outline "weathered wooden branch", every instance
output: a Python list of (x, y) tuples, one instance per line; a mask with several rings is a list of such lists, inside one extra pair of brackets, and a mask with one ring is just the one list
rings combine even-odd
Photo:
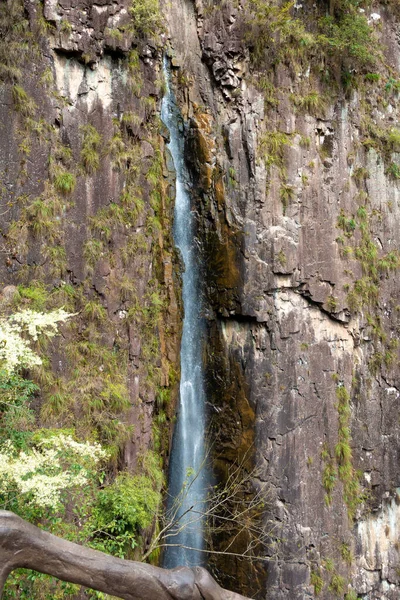
[(181, 567), (169, 570), (138, 562), (122, 560), (59, 538), (30, 524), (11, 512), (0, 510), (0, 597), (5, 582), (11, 571), (17, 568), (27, 568), (51, 575), (65, 581), (83, 585), (126, 600), (249, 600), (239, 594), (221, 588), (203, 567)]

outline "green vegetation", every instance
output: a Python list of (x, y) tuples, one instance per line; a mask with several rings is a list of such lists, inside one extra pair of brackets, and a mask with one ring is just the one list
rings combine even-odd
[(21, 67), (28, 58), (32, 59), (32, 52), (35, 54), (37, 50), (33, 37), (29, 30), (29, 24), (24, 9), (24, 2), (21, 0), (15, 0), (12, 2), (4, 2), (0, 3), (0, 80), (8, 82), (16, 82), (20, 80), (22, 76)]
[[(360, 264), (362, 271), (362, 277), (356, 280), (349, 290), (347, 300), (350, 309), (354, 311), (365, 312), (365, 319), (371, 332), (374, 348), (374, 352), (369, 362), (370, 371), (375, 374), (383, 365), (389, 369), (395, 362), (395, 351), (396, 346), (382, 327), (381, 320), (377, 313), (379, 301), (381, 278), (396, 270), (400, 267), (400, 255), (397, 249), (382, 255), (372, 236), (371, 230), (375, 219), (381, 219), (380, 213), (376, 211), (368, 212), (367, 207), (367, 198), (362, 195), (359, 199), (364, 203), (359, 205), (355, 215), (348, 217), (342, 210), (338, 218), (337, 227), (341, 229), (346, 237), (352, 238), (355, 233), (359, 233), (358, 241), (353, 248), (348, 248), (346, 252), (342, 252), (342, 256), (353, 256)], [(343, 239), (337, 238), (338, 243), (343, 244)]]
[(350, 567), (353, 561), (353, 555), (350, 547), (348, 543), (344, 542), (343, 541), (340, 545), (340, 553), (343, 559)]
[(88, 124), (81, 127), (81, 131), (83, 136), (81, 151), (81, 160), (85, 170), (88, 175), (92, 175), (99, 167), (100, 163), (100, 148), (102, 141), (102, 137), (93, 125)]
[(66, 35), (70, 35), (72, 31), (72, 26), (70, 22), (66, 19), (61, 19), (59, 27), (61, 33)]
[(336, 298), (332, 295), (330, 295), (327, 300), (326, 304), (329, 311), (335, 313), (337, 310), (338, 306), (338, 302)]
[(395, 163), (392, 162), (387, 169), (386, 173), (393, 179), (396, 180), (400, 179), (400, 166)]
[(267, 131), (261, 138), (259, 146), (261, 156), (263, 156), (265, 164), (267, 168), (274, 165), (278, 168), (283, 178), (285, 177), (284, 156), (285, 147), (292, 144), (291, 136), (285, 133), (278, 131)]
[(15, 110), (20, 113), (25, 117), (32, 117), (34, 114), (36, 109), (36, 105), (32, 98), (29, 97), (27, 93), (21, 85), (15, 84), (12, 89), (12, 92)]
[(337, 471), (335, 466), (333, 462), (330, 457), (324, 468), (322, 476), (322, 483), (324, 488), (326, 492), (325, 501), (326, 506), (330, 506), (332, 502), (332, 493), (335, 487), (337, 478)]
[(150, 526), (155, 520), (160, 507), (162, 498), (160, 491), (164, 480), (159, 458), (153, 453), (149, 452), (141, 461), (143, 475), (132, 475), (128, 473), (120, 473), (111, 485), (99, 492), (96, 504), (94, 508), (92, 517), (89, 522), (89, 530), (97, 532), (93, 537), (92, 547), (121, 557), (128, 557), (132, 555), (132, 550), (137, 546), (140, 532)]
[[(28, 370), (10, 375), (0, 370), (0, 453), (7, 438), (13, 445), (14, 460), (21, 449), (28, 453), (39, 452), (46, 437), (64, 432), (77, 443), (100, 443), (108, 458), (88, 472), (89, 480), (63, 490), (57, 507), (45, 511), (26, 495), (6, 494), (5, 484), (0, 487), (0, 506), (13, 509), (22, 516), (57, 535), (131, 558), (135, 547), (138, 556), (150, 540), (161, 502), (162, 460), (169, 443), (168, 435), (173, 409), (170, 386), (176, 384), (177, 372), (160, 349), (170, 335), (164, 322), (166, 291), (158, 284), (164, 277), (164, 264), (171, 264), (171, 207), (163, 186), (163, 168), (155, 98), (132, 97), (123, 108), (122, 118), (108, 121), (114, 131), (107, 149), (94, 124), (85, 124), (79, 131), (82, 143), (79, 153), (61, 140), (61, 129), (46, 121), (42, 105), (37, 106), (28, 92), (46, 85), (49, 98), (65, 105), (65, 99), (53, 93), (53, 74), (46, 61), (35, 61), (35, 69), (21, 80), (22, 64), (40, 55), (38, 41), (50, 31), (48, 22), (41, 16), (42, 3), (37, 3), (37, 18), (27, 23), (23, 1), (0, 3), (0, 80), (9, 86), (8, 104), (15, 111), (21, 165), (18, 186), (28, 176), (34, 180), (35, 193), (8, 198), (16, 219), (3, 234), (6, 251), (20, 285), (8, 309), (48, 311), (60, 305), (76, 315), (63, 340), (38, 337), (32, 348), (42, 360)], [(79, 176), (95, 174), (107, 152), (123, 191), (110, 202), (100, 195), (87, 212), (91, 217), (82, 222), (76, 249), (65, 243), (73, 195)], [(20, 569), (9, 577), (4, 598), (50, 600), (82, 594), (78, 587)], [(121, 450), (133, 435), (131, 412), (135, 411), (136, 427), (143, 427), (142, 398), (154, 398), (153, 437), (145, 456), (138, 456), (138, 472), (117, 474), (121, 464)], [(129, 32), (140, 38), (159, 34), (162, 24), (157, 1), (131, 2), (132, 25), (112, 34), (116, 41)], [(126, 88), (136, 96), (143, 96), (142, 63), (136, 48), (118, 62)], [(132, 389), (128, 387), (129, 345), (131, 334), (138, 340), (138, 373), (140, 380), (140, 399), (133, 399)], [(144, 169), (139, 140), (147, 139), (154, 147), (154, 163)], [(105, 293), (91, 280), (96, 266), (109, 269)], [(38, 142), (42, 166), (48, 173), (32, 169), (26, 158)], [(72, 27), (65, 19), (57, 25), (61, 35), (68, 36)], [(69, 277), (76, 268), (81, 272), (79, 283)], [(143, 293), (136, 279), (144, 278), (148, 285)], [(75, 252), (81, 264), (72, 266), (68, 263)], [(81, 463), (75, 461), (69, 464), (78, 473)], [(85, 592), (88, 597), (101, 598), (101, 593)], [(113, 297), (109, 289), (118, 291)]]
[(344, 591), (345, 585), (345, 580), (343, 577), (336, 573), (335, 572), (332, 576), (328, 589), (332, 592), (336, 594), (338, 596), (342, 596)]
[(285, 267), (287, 262), (287, 259), (285, 254), (283, 250), (281, 249), (278, 254), (277, 257), (278, 261), (282, 267)]
[(31, 282), (29, 286), (18, 285), (19, 299), (25, 299), (29, 301), (29, 307), (33, 310), (40, 311), (44, 311), (47, 307), (48, 293), (44, 284), (40, 282)]
[(321, 577), (321, 573), (319, 569), (315, 570), (311, 570), (310, 579), (311, 584), (314, 588), (314, 592), (316, 596), (319, 595), (323, 588), (324, 582), (323, 583), (323, 578)]
[(32, 426), (34, 425), (35, 417), (30, 405), (33, 395), (40, 390), (37, 385), (31, 381), (23, 378), (18, 373), (8, 373), (3, 370), (0, 373), (0, 405), (1, 409), (0, 426), (0, 441), (9, 440), (16, 449), (26, 449), (32, 436)]
[(74, 174), (68, 172), (60, 171), (56, 176), (54, 180), (54, 185), (57, 191), (61, 192), (63, 194), (68, 194), (72, 193), (75, 187), (76, 183), (76, 178)]
[(162, 28), (162, 18), (158, 0), (132, 0), (129, 9), (129, 13), (132, 19), (132, 23), (131, 27), (134, 35), (141, 38), (148, 37), (156, 37)]
[(341, 71), (343, 84), (348, 84), (354, 70), (369, 71), (378, 63), (381, 57), (373, 29), (368, 23), (366, 16), (358, 11), (358, 6), (350, 0), (342, 0), (332, 5), (333, 9), (330, 15), (326, 17), (325, 8), (316, 7), (314, 19), (310, 19), (307, 12), (307, 22), (296, 16), (292, 2), (287, 2), (280, 6), (263, 0), (247, 0), (248, 10), (248, 42), (251, 48), (253, 61), (259, 65), (283, 63), (294, 65), (308, 62), (317, 70), (325, 63), (332, 76), (339, 66)]
[(290, 200), (294, 198), (295, 192), (293, 186), (285, 183), (282, 183), (281, 187), (280, 188), (280, 198), (282, 203), (283, 211), (284, 216), (286, 213), (287, 208), (289, 204)]
[[(336, 390), (336, 394), (338, 401), (337, 409), (338, 411), (338, 441), (335, 447), (335, 456), (338, 469), (338, 476), (343, 484), (344, 501), (348, 510), (349, 519), (352, 520), (359, 504), (363, 502), (364, 498), (360, 484), (360, 476), (355, 470), (352, 463), (351, 437), (349, 424), (351, 415), (350, 402), (350, 395), (344, 386), (339, 384)], [(350, 550), (342, 544), (341, 549), (342, 556), (347, 562), (350, 557)]]
[(321, 95), (318, 91), (311, 91), (304, 95), (296, 94), (291, 94), (290, 98), (293, 103), (299, 110), (316, 116), (323, 115), (326, 107), (326, 101)]

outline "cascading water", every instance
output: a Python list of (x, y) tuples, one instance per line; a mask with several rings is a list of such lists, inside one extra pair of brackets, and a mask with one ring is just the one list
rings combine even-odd
[(194, 221), (191, 206), (191, 198), (187, 188), (188, 179), (185, 168), (184, 151), (183, 121), (171, 87), (171, 75), (167, 57), (164, 61), (164, 73), (166, 84), (166, 92), (162, 102), (161, 118), (171, 134), (168, 146), (172, 156), (176, 173), (176, 197), (174, 217), (174, 236), (175, 244), (180, 251), (184, 262), (183, 285), (182, 293), (183, 297), (184, 315), (181, 349), (181, 373), (179, 410), (173, 438), (169, 476), (169, 499), (167, 513), (175, 516), (175, 524), (170, 531), (164, 556), (164, 567), (171, 568), (181, 565), (193, 566), (204, 563), (203, 515), (206, 503), (206, 471), (204, 467), (205, 425), (205, 399), (202, 360), (202, 341), (204, 325), (200, 315), (199, 271), (194, 236)]

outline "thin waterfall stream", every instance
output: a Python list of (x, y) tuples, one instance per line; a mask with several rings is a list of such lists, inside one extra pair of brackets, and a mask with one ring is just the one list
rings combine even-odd
[(173, 159), (176, 175), (176, 196), (174, 214), (174, 241), (182, 256), (184, 267), (182, 279), (182, 292), (184, 311), (184, 316), (181, 346), (181, 371), (179, 408), (173, 437), (169, 471), (169, 500), (167, 504), (168, 514), (175, 514), (175, 524), (168, 539), (163, 561), (165, 567), (172, 568), (181, 565), (193, 566), (204, 564), (204, 537), (203, 533), (204, 523), (203, 513), (206, 505), (206, 471), (204, 467), (205, 449), (205, 399), (202, 357), (202, 343), (204, 324), (201, 314), (198, 255), (194, 237), (194, 221), (184, 157), (184, 123), (171, 86), (171, 73), (167, 58), (164, 58), (164, 74), (166, 85), (166, 92), (162, 101), (161, 118), (169, 131), (170, 140), (167, 146)]

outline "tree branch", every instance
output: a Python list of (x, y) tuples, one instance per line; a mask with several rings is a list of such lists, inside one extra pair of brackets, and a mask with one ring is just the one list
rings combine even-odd
[(0, 597), (5, 582), (11, 571), (17, 568), (27, 568), (51, 575), (65, 581), (83, 585), (126, 600), (250, 600), (238, 594), (221, 588), (203, 567), (181, 567), (169, 570), (138, 562), (122, 560), (59, 538), (28, 523), (10, 511), (0, 511)]

